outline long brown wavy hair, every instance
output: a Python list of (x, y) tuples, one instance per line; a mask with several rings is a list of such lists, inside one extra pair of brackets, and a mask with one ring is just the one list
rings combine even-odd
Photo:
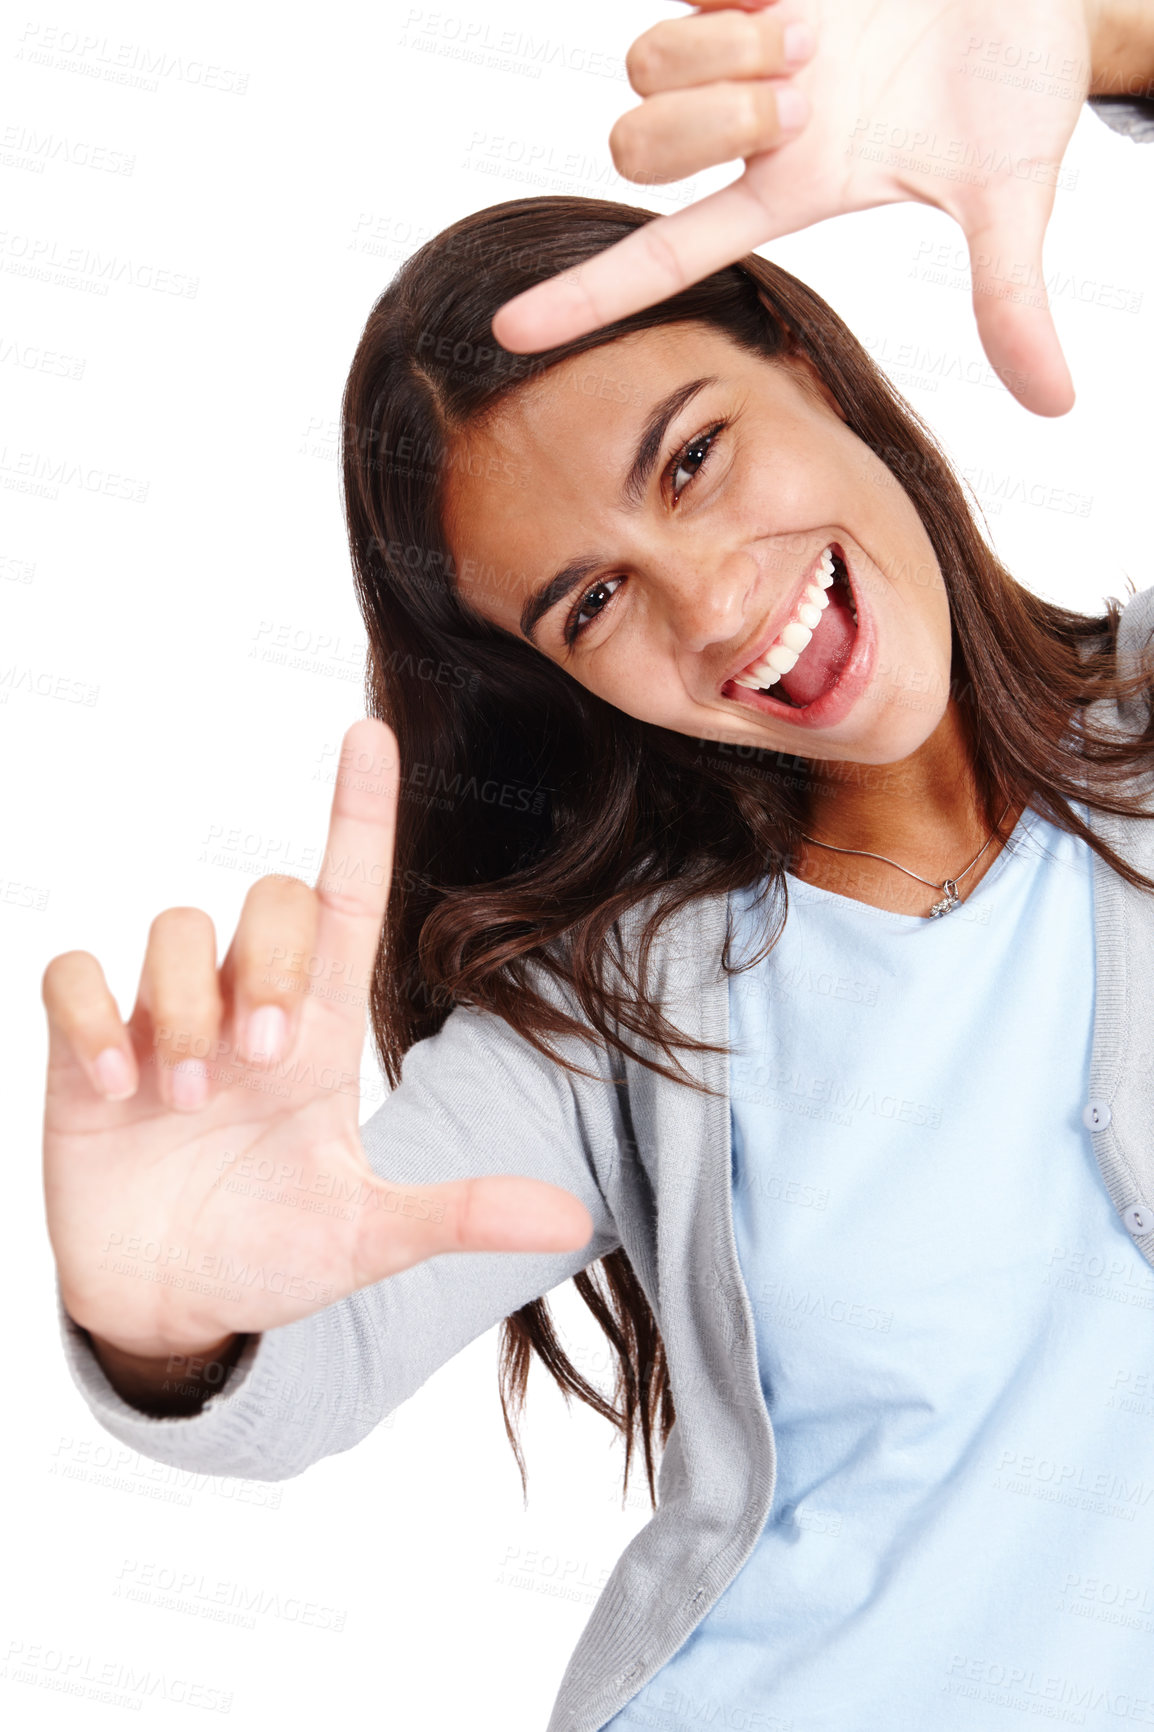
[[(664, 1074), (684, 1078), (675, 1053), (690, 1046), (647, 991), (647, 958), (660, 924), (692, 899), (767, 880), (783, 912), (786, 868), (804, 829), (808, 763), (791, 755), (688, 738), (625, 715), (587, 691), (531, 645), (482, 619), (461, 600), (440, 514), (444, 480), (464, 451), (460, 435), (512, 391), (558, 362), (633, 332), (684, 320), (700, 321), (768, 360), (808, 359), (856, 435), (885, 463), (917, 508), (945, 579), (952, 619), (951, 694), (968, 729), (978, 790), (990, 821), (1015, 796), (1083, 840), (1131, 883), (1154, 886), (1086, 826), (1074, 803), (1117, 814), (1141, 813), (1141, 796), (1126, 779), (1154, 760), (1154, 726), (1141, 699), (1149, 677), (1115, 674), (1116, 601), (1092, 618), (1038, 598), (1007, 573), (981, 535), (961, 486), (930, 433), (826, 302), (783, 269), (753, 254), (661, 304), (539, 356), (516, 356), (497, 345), (490, 324), (499, 306), (534, 282), (576, 266), (646, 222), (652, 212), (573, 196), (514, 200), (467, 216), (427, 243), (407, 261), (373, 307), (352, 362), (343, 401), (342, 475), (352, 560), (369, 642), (368, 708), (396, 731), (402, 766), (395, 877), (372, 994), (372, 1022), (383, 1069), (395, 1084), (405, 1051), (440, 1027), (456, 1003), (490, 1009), (551, 1057), (551, 1037), (588, 1033)], [(560, 1386), (612, 1422), (625, 1438), (625, 1491), (638, 1434), (654, 1503), (654, 1433), (664, 1446), (676, 1415), (656, 1316), (622, 1248), (575, 1277), (575, 1285), (607, 1337), (617, 1370), (612, 1401), (578, 1372), (560, 1343), (544, 1297), (504, 1321), (498, 1382), (506, 1428), (525, 1486), (525, 1467), (515, 1429), (534, 1351)], [(636, 957), (624, 960), (614, 932), (626, 909), (653, 896)], [(1125, 738), (1098, 724), (1087, 707), (1100, 698), (1122, 701), (1136, 728)], [(567, 990), (576, 1018), (540, 990), (539, 970)], [(498, 459), (488, 480), (515, 487), (519, 477)], [(472, 575), (483, 586), (509, 580), (496, 571)]]

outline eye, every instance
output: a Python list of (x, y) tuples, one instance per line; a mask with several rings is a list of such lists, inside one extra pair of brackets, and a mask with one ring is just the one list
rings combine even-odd
[(584, 593), (571, 613), (566, 623), (564, 635), (566, 643), (571, 645), (579, 634), (608, 604), (616, 590), (625, 580), (621, 577), (600, 580)]
[(673, 504), (677, 503), (681, 493), (696, 475), (706, 460), (713, 444), (726, 424), (723, 422), (698, 435), (680, 450), (672, 459), (666, 472), (673, 494)]

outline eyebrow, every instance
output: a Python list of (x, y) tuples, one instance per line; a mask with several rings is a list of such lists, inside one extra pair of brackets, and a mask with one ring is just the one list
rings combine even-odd
[(702, 377), (680, 387), (655, 406), (644, 426), (634, 459), (622, 487), (622, 497), (627, 504), (636, 505), (640, 503), (670, 424), (686, 405), (703, 389), (717, 382), (715, 377)]
[[(715, 376), (706, 376), (689, 382), (677, 388), (653, 408), (642, 429), (633, 460), (622, 484), (621, 496), (626, 505), (636, 506), (641, 502), (671, 422), (700, 391), (717, 382)], [(522, 610), (519, 623), (522, 635), (532, 641), (536, 625), (582, 582), (589, 578), (604, 561), (600, 556), (584, 556), (567, 564), (528, 597)]]
[(589, 578), (604, 563), (599, 556), (586, 556), (568, 564), (529, 596), (522, 610), (519, 623), (522, 635), (532, 641), (536, 625), (580, 584)]

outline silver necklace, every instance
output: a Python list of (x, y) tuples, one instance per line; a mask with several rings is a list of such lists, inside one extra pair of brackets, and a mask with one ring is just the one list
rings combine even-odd
[(997, 825), (972, 861), (954, 877), (948, 877), (939, 883), (927, 879), (885, 856), (868, 851), (844, 847), (815, 839), (803, 833), (802, 839), (815, 845), (834, 851), (876, 859), (892, 866), (929, 887), (943, 892), (943, 898), (932, 907), (930, 918), (940, 917), (951, 911), (960, 901), (958, 886), (961, 880), (973, 869), (994, 839), (1009, 809), (1008, 801)]

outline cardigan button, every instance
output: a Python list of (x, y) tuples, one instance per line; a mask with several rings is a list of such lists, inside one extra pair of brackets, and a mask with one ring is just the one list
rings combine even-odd
[(1141, 1237), (1154, 1230), (1154, 1209), (1142, 1204), (1135, 1204), (1124, 1211), (1123, 1220), (1129, 1232), (1135, 1237)]
[(1083, 1109), (1082, 1116), (1084, 1125), (1091, 1130), (1104, 1128), (1110, 1124), (1112, 1116), (1111, 1108), (1107, 1102), (1100, 1100), (1089, 1100)]

